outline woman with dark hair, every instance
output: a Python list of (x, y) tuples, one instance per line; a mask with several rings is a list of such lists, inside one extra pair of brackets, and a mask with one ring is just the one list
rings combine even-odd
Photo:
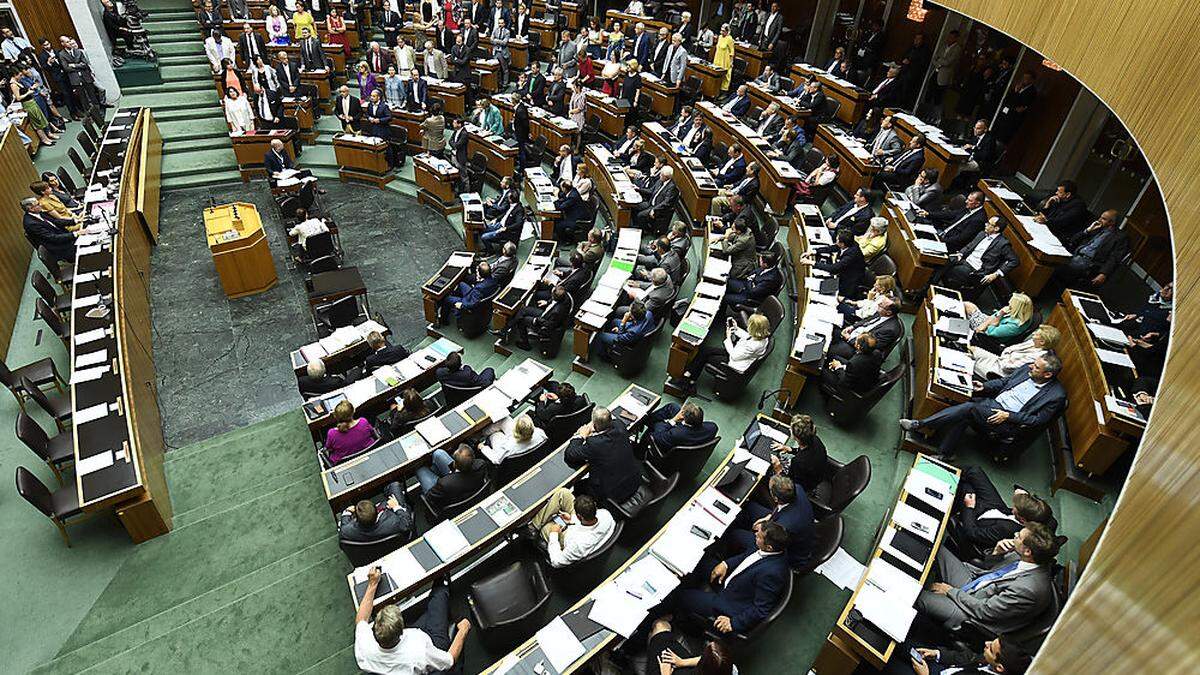
[(658, 619), (653, 624), (648, 642), (645, 675), (670, 675), (674, 673), (681, 675), (736, 675), (738, 671), (732, 660), (732, 653), (724, 643), (719, 641), (707, 641), (698, 654), (693, 656), (687, 656), (688, 650), (667, 619)]
[(235, 63), (229, 59), (223, 59), (221, 65), (222, 69), (221, 80), (221, 88), (228, 94), (228, 89), (235, 89), (240, 95), (244, 96), (246, 92), (245, 84), (241, 72), (237, 70)]
[(805, 414), (795, 414), (789, 425), (790, 437), (787, 443), (775, 443), (772, 448), (772, 467), (775, 474), (788, 476), (807, 493), (816, 488), (822, 482), (826, 470), (827, 452), (823, 443), (817, 435), (812, 417)]
[(75, 197), (68, 192), (54, 172), (46, 171), (41, 174), (41, 180), (49, 186), (52, 194), (70, 210), (76, 212), (82, 212), (83, 206)]

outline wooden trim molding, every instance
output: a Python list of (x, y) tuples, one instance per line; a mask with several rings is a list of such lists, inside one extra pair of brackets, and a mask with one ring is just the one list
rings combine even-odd
[(1191, 139), (1200, 127), (1200, 88), (1193, 86), (1200, 63), (1195, 37), (1200, 29), (1200, 3), (1171, 0), (1043, 0), (1039, 2), (1003, 2), (996, 0), (938, 0), (941, 5), (1007, 33), (1062, 66), (1110, 107), (1137, 140), (1158, 181), (1167, 207), (1175, 255), (1176, 309), (1169, 353), (1157, 403), (1127, 481), (1102, 538), (1066, 608), (1034, 662), (1034, 673), (1137, 672), (1141, 673), (1200, 672), (1199, 611), (1195, 603), (1200, 585), (1200, 516), (1200, 446), (1194, 440), (1200, 396), (1200, 313), (1196, 310), (1200, 272), (1200, 168)]

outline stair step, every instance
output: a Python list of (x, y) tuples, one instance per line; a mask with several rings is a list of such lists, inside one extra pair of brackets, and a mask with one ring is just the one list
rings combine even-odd
[(177, 119), (162, 120), (156, 112), (156, 118), (159, 122), (159, 128), (162, 135), (167, 142), (197, 138), (210, 138), (228, 136), (228, 125), (223, 116), (215, 113), (211, 117), (197, 118), (193, 117)]
[(169, 91), (165, 92), (158, 90), (151, 92), (128, 94), (123, 95), (121, 105), (134, 105), (149, 106), (154, 108), (168, 110), (205, 108), (219, 106), (219, 101), (215, 89), (211, 86), (199, 91)]
[(208, 62), (206, 56), (202, 53), (195, 54), (159, 55), (159, 62), (161, 66), (190, 65), (199, 64), (203, 64), (207, 67)]
[(210, 107), (201, 107), (166, 109), (154, 108), (155, 119), (160, 122), (191, 122), (202, 121), (207, 122), (214, 119), (225, 120), (222, 110), (214, 104)]
[(197, 80), (211, 80), (211, 70), (206, 61), (205, 63), (185, 64), (162, 64), (160, 67), (160, 73), (164, 81), (171, 82), (175, 81), (190, 80), (194, 82)]
[(187, 32), (193, 35), (199, 35), (200, 30), (199, 25), (194, 15), (168, 19), (164, 18), (160, 20), (154, 18), (158, 15), (152, 15), (151, 20), (143, 21), (143, 25), (149, 33), (153, 36), (164, 34)]
[(228, 143), (228, 135), (225, 130), (221, 130), (214, 134), (210, 134), (206, 137), (192, 137), (174, 138), (164, 135), (163, 156), (220, 148), (219, 143)]
[(152, 43), (153, 48), (160, 57), (183, 55), (200, 55), (203, 59), (204, 55), (203, 43), (199, 41), (198, 37), (189, 41), (162, 43)]
[(197, 89), (197, 81), (194, 79), (183, 80), (179, 79), (167, 80), (164, 77), (164, 82), (152, 85), (141, 85), (122, 88), (122, 94), (131, 96), (169, 92), (195, 92)]
[(240, 183), (241, 179), (240, 173), (235, 168), (230, 170), (197, 172), (168, 177), (164, 175), (162, 182), (162, 190), (184, 189), (196, 187)]

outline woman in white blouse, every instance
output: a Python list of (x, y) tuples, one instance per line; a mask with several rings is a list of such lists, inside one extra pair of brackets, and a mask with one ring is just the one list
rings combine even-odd
[(506, 458), (520, 453), (543, 443), (547, 437), (546, 432), (535, 426), (530, 415), (524, 414), (514, 420), (507, 418), (488, 427), (487, 440), (480, 447), (481, 453), (495, 465), (499, 465)]
[(571, 89), (572, 93), (569, 104), (569, 114), (570, 118), (577, 126), (580, 131), (585, 127), (585, 115), (587, 103), (587, 97), (583, 86), (577, 80), (571, 83)]
[(593, 188), (593, 182), (589, 176), (588, 164), (580, 164), (577, 169), (572, 183), (573, 187), (579, 192), (580, 198), (584, 201), (589, 201), (591, 197)]
[(737, 373), (745, 373), (752, 365), (766, 354), (770, 332), (770, 323), (766, 316), (757, 312), (748, 319), (746, 331), (737, 326), (733, 318), (727, 320), (725, 339), (721, 347), (702, 347), (683, 374), (684, 386), (685, 390), (694, 390), (696, 381), (707, 364), (723, 364)]
[(851, 322), (875, 316), (878, 312), (880, 303), (885, 299), (890, 299), (898, 302), (899, 298), (896, 289), (895, 279), (890, 275), (881, 275), (876, 277), (874, 285), (869, 291), (865, 299), (844, 301), (839, 306), (839, 311)]
[(970, 354), (975, 360), (974, 367), (976, 376), (985, 379), (1007, 376), (1023, 365), (1031, 364), (1038, 358), (1056, 349), (1061, 336), (1059, 330), (1052, 326), (1044, 324), (1035, 329), (1028, 340), (1008, 346), (998, 355), (978, 347), (969, 347)]
[(254, 129), (254, 116), (247, 97), (243, 96), (233, 86), (226, 89), (226, 97), (224, 101), (225, 116), (231, 127), (231, 131), (236, 133), (250, 131)]

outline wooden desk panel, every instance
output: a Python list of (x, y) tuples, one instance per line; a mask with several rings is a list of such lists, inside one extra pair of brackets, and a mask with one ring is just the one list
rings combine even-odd
[(841, 105), (837, 114), (837, 118), (847, 125), (855, 125), (864, 116), (869, 105), (870, 92), (849, 82), (835, 78), (814, 66), (805, 63), (793, 64), (792, 70), (793, 74), (802, 77), (816, 76), (823, 86), (823, 90), (826, 96), (838, 101)]

